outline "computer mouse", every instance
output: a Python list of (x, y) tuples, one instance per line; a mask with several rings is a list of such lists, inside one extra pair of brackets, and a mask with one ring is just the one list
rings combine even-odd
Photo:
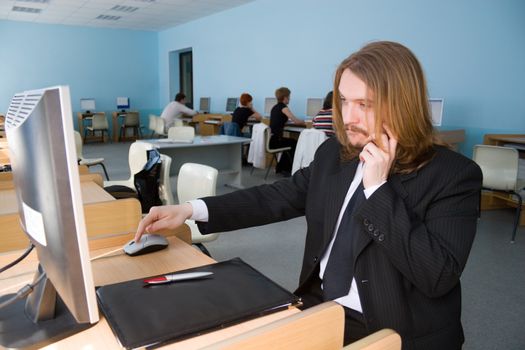
[(167, 247), (169, 243), (167, 239), (164, 236), (156, 234), (145, 234), (141, 237), (140, 241), (136, 242), (133, 240), (127, 243), (123, 248), (124, 252), (128, 255), (132, 256), (136, 256), (149, 253), (163, 249)]

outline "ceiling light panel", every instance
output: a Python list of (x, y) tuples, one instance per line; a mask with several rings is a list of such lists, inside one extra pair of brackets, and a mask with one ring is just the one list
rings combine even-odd
[(116, 5), (110, 10), (116, 11), (130, 13), (134, 12), (139, 9), (138, 7), (126, 6)]
[(12, 11), (17, 12), (28, 13), (33, 14), (37, 14), (41, 12), (42, 10), (43, 9), (27, 7), (17, 6), (13, 6), (12, 9)]

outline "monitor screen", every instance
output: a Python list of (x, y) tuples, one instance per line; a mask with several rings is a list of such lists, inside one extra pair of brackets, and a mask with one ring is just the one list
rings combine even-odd
[[(80, 324), (92, 324), (97, 322), (99, 317), (90, 260), (73, 129), (70, 93), (67, 85), (38, 90), (28, 91), (17, 94), (12, 98), (6, 117), (6, 129), (9, 148), (12, 155), (12, 169), (21, 227), (35, 247), (40, 265), (37, 274), (45, 276), (28, 297), (24, 313), (24, 307), (17, 313), (4, 320), (3, 313), (4, 309), (0, 309), (0, 328), (4, 329), (4, 321), (10, 326), (29, 318), (31, 327), (58, 327), (65, 327), (64, 332), (69, 332)], [(70, 314), (71, 325), (64, 324), (64, 313)], [(46, 332), (28, 327), (34, 335)], [(38, 288), (45, 288), (45, 292)]]
[(232, 113), (236, 108), (238, 104), (238, 98), (233, 98), (229, 97), (231, 98), (227, 98), (226, 108), (226, 112), (228, 113)]
[(95, 111), (96, 107), (94, 98), (84, 98), (80, 99), (80, 108), (88, 113), (92, 111)]
[(199, 111), (202, 113), (209, 113), (210, 111), (210, 97), (201, 97), (200, 100), (199, 107)]
[(269, 98), (265, 98), (264, 113), (265, 116), (269, 116), (271, 112), (271, 110), (277, 103), (277, 99), (273, 97), (267, 97)]
[(311, 117), (312, 118), (316, 116), (318, 112), (322, 109), (323, 103), (323, 99), (321, 98), (308, 98), (307, 100), (306, 115), (307, 117)]
[(430, 109), (432, 120), (432, 124), (435, 126), (441, 126), (442, 122), (444, 99), (442, 98), (430, 98), (429, 101), (430, 105)]
[(117, 109), (123, 110), (125, 109), (129, 109), (130, 107), (130, 99), (127, 97), (117, 97)]

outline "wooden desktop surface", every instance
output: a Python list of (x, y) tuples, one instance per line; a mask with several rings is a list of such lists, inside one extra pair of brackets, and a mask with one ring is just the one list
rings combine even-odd
[[(213, 263), (216, 261), (175, 237), (168, 237), (170, 244), (168, 249), (149, 254), (136, 257), (129, 257), (120, 250), (102, 258), (93, 260), (92, 265), (94, 280), (96, 286), (114, 283), (182, 270)], [(298, 309), (293, 308), (249, 321), (210, 333), (188, 339), (162, 347), (166, 349), (198, 349), (269, 323), (300, 312)], [(49, 346), (48, 349), (122, 349), (102, 314), (100, 321), (89, 329), (59, 341)], [(37, 258), (34, 251), (23, 261), (13, 268), (5, 272), (0, 280), (0, 295), (14, 292), (31, 280), (37, 265)], [(7, 254), (0, 254), (0, 265), (3, 266), (18, 256), (20, 251)], [(115, 247), (90, 251), (92, 259), (115, 249)]]

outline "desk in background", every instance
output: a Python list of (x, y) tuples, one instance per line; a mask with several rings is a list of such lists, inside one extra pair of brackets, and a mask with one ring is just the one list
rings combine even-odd
[(171, 142), (167, 139), (153, 140), (143, 140), (159, 150), (159, 152), (170, 156), (172, 160), (170, 176), (177, 176), (181, 166), (188, 162), (204, 164), (216, 168), (219, 172), (219, 176), (218, 181), (229, 185), (236, 188), (243, 188), (241, 181), (242, 159), (242, 145), (251, 141), (247, 138), (222, 135), (216, 135), (212, 136), (196, 136), (192, 143), (183, 143)]
[(525, 159), (525, 134), (485, 134), (484, 137), (483, 144), (490, 145), (500, 146), (504, 146), (514, 148), (518, 150), (521, 159)]

